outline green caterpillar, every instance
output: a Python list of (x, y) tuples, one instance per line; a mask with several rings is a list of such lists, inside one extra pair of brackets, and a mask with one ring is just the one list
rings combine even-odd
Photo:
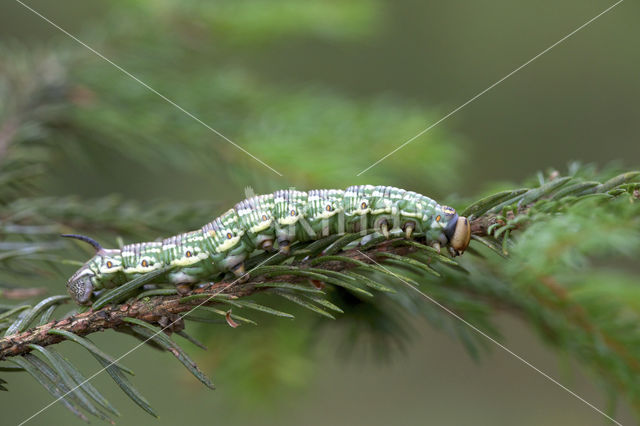
[(414, 233), (423, 234), (430, 245), (437, 249), (446, 246), (452, 256), (461, 255), (469, 244), (471, 231), (468, 218), (458, 216), (453, 208), (440, 205), (432, 199), (414, 192), (387, 186), (358, 185), (342, 190), (314, 190), (307, 192), (292, 190), (279, 190), (272, 194), (256, 196), (243, 201), (200, 229), (167, 238), (160, 242), (146, 242), (127, 245), (120, 249), (104, 249), (93, 239), (79, 235), (64, 235), (90, 243), (96, 250), (96, 255), (88, 261), (68, 280), (67, 291), (78, 304), (89, 304), (94, 291), (118, 286), (140, 275), (168, 266), (175, 266), (159, 280), (181, 286), (214, 278), (230, 271), (239, 277), (245, 275), (244, 261), (256, 250), (272, 251), (276, 249), (287, 255), (293, 242), (315, 240), (337, 234), (379, 232), (388, 238), (393, 233), (403, 232), (408, 239)]

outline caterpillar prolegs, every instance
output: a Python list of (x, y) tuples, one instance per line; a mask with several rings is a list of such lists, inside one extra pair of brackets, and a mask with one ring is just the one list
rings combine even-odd
[(78, 304), (89, 304), (94, 291), (118, 286), (140, 275), (166, 267), (173, 267), (157, 281), (181, 285), (201, 282), (231, 271), (239, 276), (244, 274), (244, 261), (255, 252), (261, 250), (269, 251), (278, 250), (287, 255), (293, 243), (314, 240), (338, 234), (378, 232), (388, 238), (393, 234), (404, 234), (408, 239), (415, 233), (424, 234), (427, 242), (438, 250), (445, 245), (452, 256), (462, 255), (470, 241), (470, 225), (466, 217), (459, 217), (453, 208), (439, 205), (436, 201), (417, 193), (387, 186), (358, 185), (342, 190), (325, 189), (303, 192), (290, 189), (253, 197), (239, 202), (232, 208), (200, 229), (170, 237), (161, 241), (130, 244), (120, 249), (106, 249), (88, 236), (66, 235), (90, 243), (98, 252), (68, 280), (67, 291)]

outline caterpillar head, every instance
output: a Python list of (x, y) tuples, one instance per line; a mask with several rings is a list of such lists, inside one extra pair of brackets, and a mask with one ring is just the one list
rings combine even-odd
[(452, 207), (444, 206), (442, 207), (447, 223), (444, 232), (445, 236), (446, 236), (450, 254), (455, 257), (464, 253), (469, 244), (471, 235), (471, 231), (469, 222), (467, 218), (459, 216)]
[(67, 281), (67, 291), (73, 300), (77, 303), (83, 305), (89, 304), (94, 286), (95, 274), (86, 264), (81, 268)]
[(78, 235), (62, 235), (63, 237), (74, 238), (88, 243), (94, 247), (97, 253), (70, 277), (67, 283), (67, 290), (69, 294), (76, 303), (84, 305), (90, 305), (93, 291), (105, 286), (105, 282), (111, 282), (122, 269), (122, 259), (119, 250), (108, 250), (101, 247), (99, 243), (89, 237)]
[(463, 254), (469, 244), (471, 235), (471, 230), (469, 220), (465, 217), (460, 217), (456, 213), (445, 229), (445, 234), (448, 239), (449, 251), (453, 257)]

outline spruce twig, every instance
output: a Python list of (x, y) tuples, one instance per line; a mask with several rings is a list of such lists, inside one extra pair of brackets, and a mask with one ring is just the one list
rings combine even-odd
[[(291, 284), (290, 290), (306, 286), (306, 279), (286, 274), (271, 277), (259, 276), (250, 279), (246, 282), (230, 285), (224, 281), (212, 283), (204, 287), (196, 288), (184, 294), (178, 295), (144, 297), (140, 299), (134, 299), (121, 304), (109, 305), (96, 310), (92, 309), (18, 333), (0, 338), (0, 360), (30, 352), (29, 343), (44, 346), (55, 344), (64, 340), (60, 336), (47, 333), (52, 329), (64, 330), (80, 336), (84, 336), (109, 329), (116, 329), (125, 325), (122, 320), (128, 317), (159, 325), (176, 315), (190, 311), (208, 299), (212, 300), (205, 305), (218, 305), (226, 302), (220, 302), (220, 297), (228, 298), (231, 303), (237, 298), (245, 298), (256, 293), (272, 291), (270, 284), (274, 283), (274, 288), (279, 288), (278, 283), (284, 279)], [(417, 251), (414, 248), (384, 244), (370, 251), (369, 256), (385, 253), (404, 255)], [(354, 267), (350, 262), (340, 261), (333, 261), (322, 268), (327, 271), (344, 271)], [(361, 265), (368, 265), (371, 261), (354, 250), (343, 253), (343, 257), (356, 261)], [(298, 262), (297, 271), (308, 270), (308, 265)], [(181, 330), (185, 325), (181, 323), (174, 329)]]

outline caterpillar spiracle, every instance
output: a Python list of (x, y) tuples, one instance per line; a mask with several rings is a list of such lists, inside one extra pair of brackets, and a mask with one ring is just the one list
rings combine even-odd
[(119, 286), (142, 274), (172, 265), (167, 273), (158, 277), (158, 282), (171, 283), (177, 286), (194, 284), (232, 271), (237, 276), (245, 275), (244, 261), (256, 251), (279, 251), (287, 255), (293, 243), (315, 240), (337, 234), (378, 232), (389, 238), (391, 234), (401, 233), (409, 239), (414, 234), (423, 234), (429, 244), (438, 250), (445, 245), (452, 256), (462, 255), (469, 243), (471, 232), (468, 218), (458, 216), (455, 210), (418, 193), (388, 186), (357, 185), (343, 190), (325, 189), (303, 192), (291, 189), (277, 191), (271, 194), (255, 196), (242, 201), (216, 219), (199, 229), (167, 238), (161, 241), (130, 244), (118, 249), (106, 249), (93, 239), (79, 235), (64, 235), (90, 243), (96, 250), (96, 254), (81, 267), (67, 282), (67, 290), (76, 303), (89, 305), (94, 291)]

